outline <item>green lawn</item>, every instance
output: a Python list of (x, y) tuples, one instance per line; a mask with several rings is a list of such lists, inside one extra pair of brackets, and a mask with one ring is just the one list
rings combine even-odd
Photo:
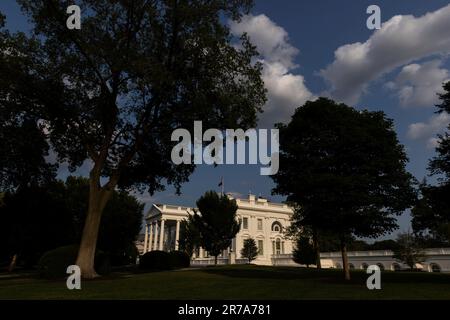
[(26, 276), (8, 279), (0, 277), (0, 299), (450, 299), (450, 274), (382, 272), (382, 289), (369, 291), (366, 287), (367, 274), (360, 271), (353, 271), (351, 282), (344, 282), (340, 270), (325, 270), (319, 271), (311, 269), (280, 267), (242, 266), (225, 266), (198, 269), (134, 274), (130, 273), (117, 273), (91, 281), (82, 281), (82, 290), (67, 290), (64, 279), (57, 281), (48, 281)]

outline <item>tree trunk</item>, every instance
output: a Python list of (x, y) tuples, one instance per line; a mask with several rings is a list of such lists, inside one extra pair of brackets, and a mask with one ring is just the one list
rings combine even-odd
[(8, 268), (8, 272), (12, 272), (15, 268), (17, 263), (17, 259), (18, 255), (16, 254), (14, 254), (12, 258)]
[(101, 188), (97, 178), (91, 176), (90, 180), (89, 203), (88, 210), (83, 230), (78, 256), (75, 264), (80, 267), (82, 277), (88, 279), (98, 277), (94, 267), (95, 254), (98, 235), (101, 218), (104, 208), (112, 193), (112, 189), (107, 189)]
[(218, 257), (217, 256), (213, 256), (215, 257), (215, 265), (217, 265)]
[(320, 270), (321, 268), (320, 252), (319, 237), (318, 232), (317, 230), (313, 230), (313, 246), (315, 251), (316, 257), (316, 268)]
[(345, 280), (350, 280), (350, 273), (348, 260), (346, 244), (344, 240), (341, 240), (341, 248), (342, 258), (343, 268), (344, 272)]

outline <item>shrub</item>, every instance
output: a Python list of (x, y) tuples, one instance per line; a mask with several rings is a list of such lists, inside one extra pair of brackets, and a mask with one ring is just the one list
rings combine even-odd
[[(38, 268), (40, 276), (46, 278), (56, 278), (69, 276), (66, 272), (68, 266), (75, 264), (79, 248), (78, 245), (71, 245), (56, 248), (43, 254), (39, 261)], [(98, 250), (95, 257), (95, 268), (98, 273), (104, 275), (109, 273), (111, 269), (108, 255)]]
[(162, 251), (150, 251), (141, 256), (139, 265), (140, 269), (145, 270), (168, 270), (172, 269), (172, 265), (171, 260), (169, 253)]
[(96, 272), (101, 275), (106, 275), (110, 273), (111, 273), (111, 260), (109, 256), (109, 255), (102, 251), (98, 251), (96, 254), (94, 263)]
[(188, 254), (183, 251), (172, 251), (169, 253), (171, 260), (171, 264), (173, 268), (188, 268), (190, 265), (190, 258)]
[(136, 259), (139, 254), (138, 250), (134, 244), (131, 244), (124, 249), (123, 250), (112, 253), (110, 253), (111, 265), (114, 266), (124, 266), (132, 264), (136, 264)]

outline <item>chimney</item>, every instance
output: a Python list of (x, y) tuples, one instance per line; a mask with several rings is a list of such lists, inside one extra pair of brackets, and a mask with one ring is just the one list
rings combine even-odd
[(255, 201), (255, 195), (251, 194), (249, 194), (249, 198), (248, 198), (250, 203), (254, 203)]

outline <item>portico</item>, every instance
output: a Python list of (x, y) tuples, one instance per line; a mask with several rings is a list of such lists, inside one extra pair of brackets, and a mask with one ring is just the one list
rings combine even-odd
[[(292, 253), (292, 242), (284, 236), (284, 229), (288, 227), (293, 210), (285, 204), (271, 202), (264, 198), (258, 198), (251, 194), (247, 199), (235, 199), (238, 206), (237, 216), (241, 223), (241, 229), (233, 240), (231, 246), (222, 252), (218, 257), (218, 264), (246, 263), (248, 261), (240, 256), (244, 240), (251, 237), (255, 240), (259, 252), (254, 264), (272, 265), (274, 256)], [(194, 212), (192, 208), (187, 207), (162, 204), (153, 204), (147, 214), (146, 219), (144, 242), (144, 253), (153, 250), (171, 251), (179, 249), (180, 232), (181, 222)], [(204, 248), (198, 247), (194, 252), (192, 264), (197, 265), (213, 264), (214, 260)]]
[(181, 221), (186, 218), (187, 212), (182, 210), (186, 210), (190, 208), (175, 206), (163, 205), (160, 207), (153, 205), (146, 219), (144, 243), (144, 252), (153, 251), (155, 250), (168, 251), (178, 250), (179, 246), (180, 228)]

